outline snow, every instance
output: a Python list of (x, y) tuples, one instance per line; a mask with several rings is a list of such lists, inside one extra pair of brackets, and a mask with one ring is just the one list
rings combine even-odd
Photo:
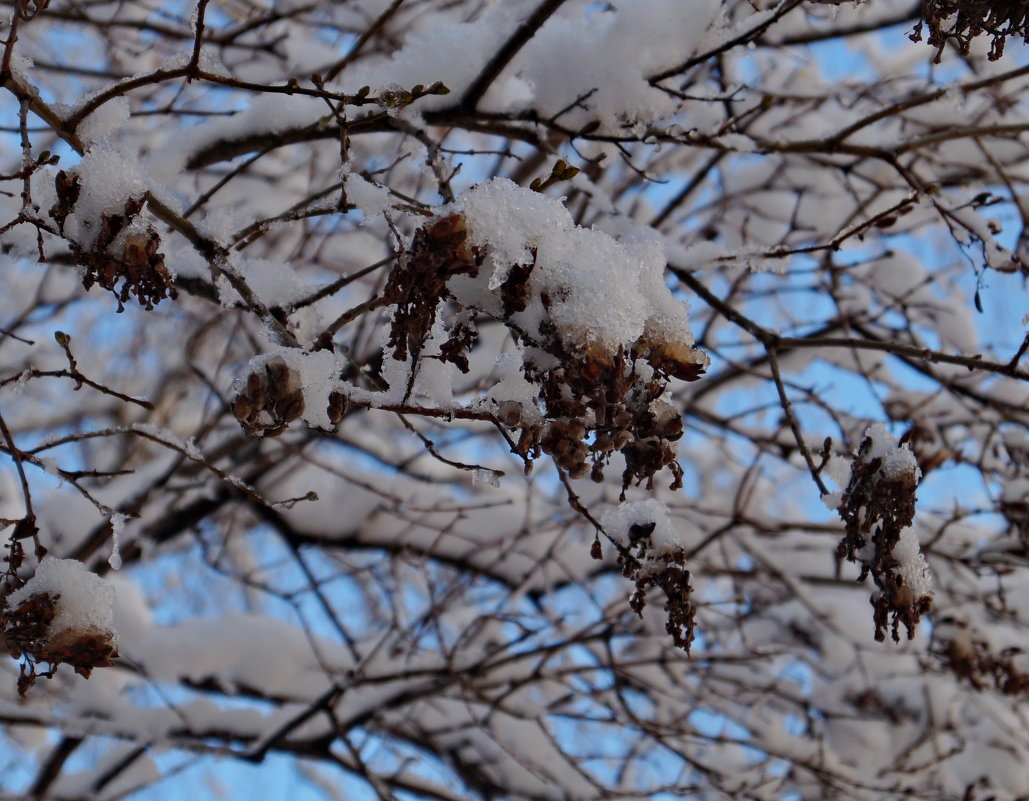
[(51, 639), (66, 631), (86, 631), (93, 629), (114, 633), (113, 621), (115, 594), (113, 587), (102, 578), (89, 571), (83, 563), (73, 559), (61, 559), (48, 555), (43, 558), (31, 579), (7, 598), (9, 608), (15, 608), (31, 597), (46, 593), (59, 597), (56, 614), (49, 628), (48, 635)]
[(128, 518), (124, 515), (119, 513), (112, 513), (110, 517), (112, 542), (112, 550), (108, 560), (110, 567), (115, 570), (119, 570), (122, 565), (122, 560), (120, 548), (121, 544), (121, 536)]
[(174, 139), (150, 155), (151, 169), (162, 177), (171, 177), (181, 172), (186, 162), (197, 152), (220, 141), (238, 138), (302, 126), (313, 122), (324, 116), (327, 110), (324, 102), (315, 98), (297, 95), (265, 94), (251, 100), (246, 109), (228, 118), (220, 118), (208, 121), (185, 132), (178, 131)]
[(126, 201), (138, 198), (145, 194), (147, 187), (137, 157), (123, 147), (100, 142), (86, 152), (77, 166), (68, 173), (79, 177), (81, 189), (72, 214), (66, 222), (66, 228), (85, 247), (89, 247), (96, 235), (103, 215), (123, 214)]
[[(555, 17), (529, 42), (512, 68), (532, 93), (533, 105), (546, 117), (567, 109), (560, 122), (573, 127), (593, 119), (600, 120), (604, 132), (620, 131), (620, 120), (651, 122), (673, 113), (678, 102), (651, 86), (646, 77), (672, 64), (683, 62), (702, 48), (720, 10), (719, 0), (636, 0), (629, 4), (612, 4), (593, 14), (573, 13)], [(581, 97), (584, 109), (568, 107)]]
[(916, 457), (907, 444), (899, 445), (897, 438), (892, 435), (883, 423), (875, 423), (866, 429), (865, 437), (871, 439), (871, 447), (865, 457), (866, 461), (881, 459), (881, 472), (888, 481), (901, 479), (915, 484), (922, 476)]
[(630, 501), (606, 510), (601, 519), (601, 524), (607, 533), (626, 546), (630, 544), (628, 533), (633, 526), (647, 526), (653, 524), (654, 529), (650, 536), (651, 548), (647, 555), (656, 556), (664, 556), (678, 550), (684, 550), (686, 546), (684, 539), (671, 519), (666, 505), (658, 500), (651, 498), (641, 501)]
[(344, 174), (344, 189), (348, 202), (352, 203), (367, 216), (375, 216), (381, 214), (390, 208), (390, 195), (386, 188), (367, 179), (358, 173), (348, 172)]
[[(130, 112), (130, 105), (128, 99), (124, 97), (115, 97), (105, 102), (79, 123), (76, 132), (83, 142), (93, 145), (121, 127), (129, 120)], [(87, 102), (90, 98), (86, 97), (83, 102)]]
[(1029, 502), (1029, 478), (1017, 478), (1006, 482), (1003, 488), (1001, 497), (1004, 503), (1016, 503)]
[(527, 263), (531, 258), (531, 250), (540, 246), (549, 235), (558, 235), (574, 227), (571, 216), (560, 201), (519, 186), (507, 179), (495, 178), (490, 181), (481, 183), (463, 193), (451, 210), (465, 214), (470, 239), (489, 248), (488, 264), (493, 268), (489, 283), (490, 291), (499, 288), (513, 265)]
[[(555, 326), (565, 344), (585, 350), (595, 346), (612, 353), (620, 346), (630, 347), (642, 338), (656, 345), (672, 342), (688, 348), (694, 345), (685, 304), (674, 297), (664, 282), (665, 257), (658, 237), (619, 240), (604, 232), (575, 225), (562, 201), (519, 186), (504, 178), (495, 178), (467, 190), (445, 212), (459, 212), (465, 215), (469, 241), (485, 251), (487, 281), (455, 281), (450, 285), (457, 299), (467, 306), (497, 308), (497, 300), (489, 297), (502, 286), (514, 265), (535, 264), (527, 281), (530, 295), (526, 309), (512, 316), (515, 323), (541, 341), (544, 337), (540, 327), (547, 321)], [(706, 357), (696, 352), (697, 363), (706, 365)]]
[[(307, 296), (310, 292), (291, 267), (283, 262), (254, 258), (256, 259), (240, 259), (235, 266), (237, 270), (260, 301), (269, 308), (288, 308), (293, 304)], [(234, 289), (229, 289), (230, 297), (239, 297)]]
[(897, 574), (902, 579), (901, 590), (907, 602), (913, 602), (924, 597), (932, 597), (934, 594), (932, 577), (925, 557), (921, 550), (917, 536), (911, 528), (904, 528), (891, 554), (898, 563)]
[(394, 84), (408, 91), (417, 84), (427, 86), (439, 80), (453, 92), (447, 96), (428, 96), (416, 102), (415, 107), (420, 112), (449, 105), (467, 89), (491, 55), (499, 49), (509, 33), (525, 15), (528, 4), (525, 0), (508, 0), (494, 4), (476, 19), (464, 21), (449, 19), (444, 14), (438, 17), (434, 26), (412, 31), (407, 35), (402, 46), (387, 59), (371, 59), (356, 65), (342, 75), (339, 82), (353, 91), (364, 85), (375, 87)]
[(517, 422), (530, 425), (541, 422), (543, 418), (536, 404), (536, 398), (539, 391), (538, 387), (526, 380), (524, 376), (522, 359), (516, 354), (505, 354), (497, 359), (497, 372), (501, 376), (499, 381), (488, 390), (479, 406), (492, 402), (502, 412), (506, 409), (511, 413), (517, 411)]
[(501, 474), (494, 470), (486, 468), (474, 468), (472, 475), (472, 485), (475, 487), (482, 487), (499, 488), (500, 484)]

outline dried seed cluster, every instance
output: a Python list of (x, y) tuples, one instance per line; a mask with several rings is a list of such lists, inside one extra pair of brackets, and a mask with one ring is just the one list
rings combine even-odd
[(1029, 0), (922, 0), (922, 18), (911, 35), (913, 41), (921, 41), (923, 25), (927, 26), (929, 33), (926, 43), (937, 48), (935, 62), (939, 63), (948, 40), (954, 40), (963, 55), (968, 55), (973, 38), (985, 33), (991, 37), (991, 46), (988, 57), (990, 61), (998, 60), (1004, 54), (1005, 42), (1008, 37), (1019, 38), (1029, 44)]
[(1021, 695), (1029, 691), (1029, 675), (1019, 670), (1015, 663), (1016, 658), (1025, 652), (1019, 647), (1008, 647), (995, 654), (990, 649), (988, 643), (975, 635), (965, 621), (958, 621), (948, 617), (940, 620), (934, 633), (934, 653), (942, 659), (943, 664), (961, 680), (978, 690), (993, 689), (1007, 695)]
[[(706, 361), (695, 346), (668, 341), (649, 327), (631, 347), (607, 348), (559, 329), (547, 318), (535, 332), (524, 331), (515, 321), (533, 299), (530, 281), (537, 266), (535, 249), (528, 263), (512, 265), (494, 292), (506, 324), (526, 351), (524, 378), (538, 388), (537, 409), (527, 410), (517, 401), (498, 403), (498, 418), (510, 428), (520, 432), (514, 449), (530, 468), (532, 460), (545, 452), (574, 479), (589, 475), (599, 483), (613, 452), (624, 455), (623, 491), (632, 484), (644, 482), (652, 489), (654, 475), (666, 467), (673, 473), (672, 489), (682, 487), (682, 469), (677, 463), (673, 443), (684, 431), (680, 415), (661, 399), (669, 377), (695, 381), (703, 372)], [(440, 302), (449, 301), (458, 309), (438, 357), (468, 371), (467, 351), (476, 343), (476, 310), (462, 307), (447, 288), (448, 281), (455, 276), (477, 277), (484, 255), (468, 241), (467, 220), (457, 212), (428, 224), (415, 233), (410, 254), (392, 270), (384, 297), (395, 306), (388, 345), (397, 361), (417, 360), (436, 318)], [(545, 315), (562, 301), (543, 292), (539, 297)]]
[(914, 637), (914, 629), (922, 614), (929, 612), (931, 597), (919, 592), (907, 582), (895, 553), (903, 531), (912, 523), (915, 511), (915, 493), (920, 475), (912, 457), (911, 470), (887, 470), (883, 458), (871, 456), (874, 445), (872, 436), (866, 436), (852, 465), (849, 483), (843, 494), (839, 512), (845, 526), (845, 536), (838, 548), (838, 556), (861, 565), (860, 581), (871, 575), (879, 590), (871, 599), (874, 610), (875, 639), (882, 642), (889, 627), (894, 641), (899, 641), (899, 624), (904, 623), (909, 638)]
[[(681, 488), (683, 472), (676, 460), (674, 444), (683, 434), (682, 418), (671, 405), (659, 399), (666, 387), (666, 379), (652, 369), (638, 369), (637, 360), (621, 350), (612, 357), (597, 352), (584, 354), (568, 348), (555, 336), (548, 344), (548, 350), (561, 359), (562, 367), (548, 371), (528, 370), (527, 378), (540, 387), (540, 399), (547, 418), (542, 425), (522, 427), (516, 451), (527, 460), (540, 451), (549, 455), (573, 478), (589, 476), (596, 482), (603, 481), (605, 468), (614, 452), (621, 453), (625, 461), (622, 479), (623, 493), (631, 484), (646, 481), (648, 489), (652, 489), (655, 474), (667, 467), (672, 473), (671, 489)], [(507, 423), (513, 419), (509, 411)]]
[[(301, 372), (279, 354), (253, 361), (245, 376), (235, 381), (230, 406), (232, 412), (248, 436), (263, 437), (274, 437), (284, 432), (289, 424), (300, 418), (308, 409), (310, 398), (306, 398)], [(319, 396), (325, 404), (325, 417), (318, 420), (317, 427), (324, 430), (337, 431), (349, 407), (349, 396), (341, 390), (332, 389)]]
[(115, 633), (95, 625), (72, 624), (56, 629), (54, 625), (61, 610), (62, 598), (60, 593), (42, 591), (17, 601), (12, 607), (8, 599), (26, 583), (17, 576), (25, 556), (17, 528), (8, 543), (7, 567), (0, 577), (0, 629), (10, 655), (17, 660), (21, 660), (17, 685), (19, 695), (23, 697), (39, 677), (52, 678), (58, 666), (63, 663), (71, 665), (77, 674), (89, 679), (93, 668), (111, 666), (118, 655)]
[(250, 371), (243, 381), (238, 382), (235, 396), (231, 402), (232, 412), (248, 436), (277, 436), (285, 430), (289, 423), (303, 415), (305, 402), (302, 385), (298, 372), (290, 368), (280, 356), (274, 356)]
[[(630, 607), (641, 617), (647, 603), (647, 594), (653, 587), (658, 587), (665, 593), (666, 631), (673, 639), (674, 644), (688, 653), (694, 637), (696, 611), (691, 601), (690, 572), (685, 568), (686, 554), (681, 548), (656, 550), (651, 538), (656, 528), (655, 522), (630, 526), (628, 533), (628, 547), (621, 550), (618, 560), (623, 576), (634, 582), (634, 590), (630, 597)], [(594, 556), (599, 556), (599, 540), (595, 547)]]
[[(118, 654), (113, 632), (95, 627), (66, 629), (58, 632), (52, 631), (52, 624), (58, 612), (61, 596), (48, 593), (40, 593), (24, 601), (15, 608), (4, 612), (4, 633), (9, 651), (16, 660), (24, 657), (18, 681), (18, 693), (23, 696), (39, 676), (51, 678), (59, 665), (63, 663), (71, 665), (77, 674), (89, 679), (93, 668), (111, 666)], [(38, 668), (40, 662), (49, 665), (45, 671)]]
[[(114, 294), (118, 301), (118, 311), (124, 310), (124, 304), (132, 295), (148, 311), (166, 297), (176, 298), (177, 294), (159, 248), (161, 243), (159, 235), (142, 217), (141, 212), (147, 200), (147, 195), (127, 200), (121, 214), (102, 214), (99, 228), (88, 249), (70, 237), (68, 241), (73, 255), (82, 272), (84, 288), (88, 289), (95, 283)], [(79, 177), (59, 170), (55, 182), (58, 201), (48, 212), (63, 235), (67, 217), (73, 213), (81, 191)]]
[[(384, 299), (394, 307), (388, 344), (394, 351), (394, 359), (406, 361), (409, 354), (416, 361), (435, 320), (437, 308), (446, 295), (445, 284), (452, 276), (463, 274), (475, 274), (479, 267), (474, 250), (467, 243), (467, 230), (463, 215), (453, 213), (417, 230), (407, 257), (399, 261), (390, 274), (384, 293)], [(451, 349), (452, 354), (456, 357), (458, 349)]]

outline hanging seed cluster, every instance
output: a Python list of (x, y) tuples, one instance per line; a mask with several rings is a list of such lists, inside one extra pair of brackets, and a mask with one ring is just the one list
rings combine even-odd
[[(622, 349), (612, 356), (596, 352), (583, 353), (567, 346), (554, 334), (548, 341), (548, 351), (560, 359), (563, 367), (545, 371), (528, 369), (526, 377), (540, 387), (541, 404), (546, 413), (546, 421), (541, 425), (522, 427), (516, 451), (527, 460), (542, 450), (573, 478), (589, 476), (596, 482), (603, 482), (605, 469), (613, 453), (621, 453), (625, 462), (622, 478), (623, 493), (632, 484), (646, 482), (648, 489), (653, 489), (654, 476), (667, 467), (672, 474), (671, 489), (681, 489), (683, 472), (677, 461), (674, 444), (683, 434), (682, 418), (671, 405), (659, 399), (664, 392), (667, 383), (661, 373), (652, 369), (638, 370), (636, 359)], [(507, 422), (514, 422), (509, 413)]]
[(1018, 38), (1029, 44), (1029, 0), (922, 0), (922, 18), (911, 35), (912, 41), (921, 41), (923, 26), (928, 28), (927, 44), (937, 48), (935, 63), (939, 63), (948, 40), (953, 40), (963, 55), (968, 55), (973, 38), (985, 34), (991, 37), (991, 45), (988, 57), (993, 62), (1003, 55), (1007, 37)]
[(883, 641), (889, 628), (893, 641), (899, 642), (899, 626), (903, 622), (910, 640), (921, 615), (929, 611), (931, 598), (914, 592), (904, 582), (899, 563), (893, 554), (904, 529), (911, 525), (914, 516), (918, 475), (916, 471), (893, 473), (884, 472), (882, 458), (869, 458), (874, 443), (870, 436), (862, 441), (857, 458), (852, 462), (850, 479), (838, 510), (845, 525), (845, 536), (838, 548), (838, 556), (860, 565), (861, 573), (858, 580), (863, 581), (870, 573), (879, 591), (872, 598), (876, 640)]
[[(666, 614), (665, 629), (672, 638), (675, 645), (688, 653), (695, 634), (695, 608), (691, 601), (692, 590), (689, 571), (685, 568), (686, 554), (681, 548), (657, 551), (651, 539), (657, 525), (652, 522), (632, 525), (628, 531), (628, 546), (620, 551), (618, 562), (623, 576), (634, 583), (634, 589), (629, 599), (632, 610), (641, 617), (647, 604), (649, 591), (656, 587), (663, 591), (666, 598), (664, 609)], [(599, 558), (599, 541), (595, 541), (593, 556)]]
[[(41, 610), (34, 615), (23, 612), (19, 614), (9, 608), (8, 597), (25, 583), (18, 573), (25, 560), (24, 540), (34, 536), (38, 530), (32, 517), (28, 516), (17, 522), (5, 545), (6, 553), (3, 558), (5, 566), (0, 575), (0, 632), (12, 657), (17, 660), (22, 659), (26, 645), (30, 645), (44, 636), (55, 614), (55, 609)], [(23, 697), (36, 678), (35, 664), (26, 658), (19, 666), (18, 693)]]
[[(56, 633), (51, 630), (62, 596), (45, 592), (33, 596), (3, 613), (4, 634), (11, 656), (17, 660), (23, 657), (18, 682), (18, 692), (23, 697), (38, 677), (52, 678), (59, 664), (70, 664), (78, 674), (88, 679), (95, 667), (110, 667), (118, 654), (114, 637), (111, 632), (95, 627), (67, 629)], [(39, 668), (45, 662), (47, 669)]]
[[(99, 228), (90, 246), (86, 248), (72, 238), (68, 239), (70, 249), (82, 273), (84, 286), (87, 290), (95, 284), (113, 293), (118, 301), (118, 312), (123, 311), (125, 302), (134, 296), (144, 309), (151, 310), (164, 298), (176, 299), (177, 294), (160, 250), (160, 235), (140, 216), (148, 195), (125, 201), (122, 213), (101, 215)], [(59, 232), (63, 235), (67, 218), (73, 213), (81, 192), (79, 176), (58, 171), (55, 181), (57, 201), (48, 213), (55, 220)]]
[[(391, 272), (384, 291), (384, 300), (395, 308), (387, 345), (393, 349), (395, 360), (406, 361), (409, 356), (416, 361), (435, 320), (438, 306), (446, 296), (446, 283), (453, 275), (474, 274), (478, 271), (477, 255), (467, 242), (468, 235), (464, 215), (451, 214), (417, 230), (407, 257), (400, 260)], [(451, 357), (457, 358), (463, 344), (458, 340), (450, 349)]]
[[(532, 292), (529, 280), (537, 267), (535, 250), (530, 262), (511, 266), (495, 293), (510, 331), (526, 350), (525, 379), (538, 387), (538, 409), (530, 411), (514, 400), (498, 404), (497, 419), (518, 433), (514, 449), (524, 460), (528, 472), (534, 459), (545, 453), (573, 478), (591, 477), (599, 483), (614, 452), (624, 455), (623, 490), (642, 481), (652, 488), (655, 474), (666, 468), (672, 473), (672, 489), (682, 487), (682, 470), (676, 460), (674, 443), (683, 433), (682, 418), (670, 405), (660, 400), (670, 377), (696, 381), (706, 364), (695, 347), (667, 341), (647, 331), (629, 348), (620, 345), (614, 352), (575, 340), (546, 319), (533, 334), (521, 329), (512, 319), (529, 306)], [(424, 226), (415, 233), (409, 256), (392, 270), (384, 296), (395, 307), (388, 344), (396, 360), (418, 359), (444, 299), (459, 308), (438, 357), (468, 371), (467, 352), (476, 343), (475, 310), (461, 308), (447, 289), (447, 282), (456, 275), (477, 276), (484, 255), (469, 243), (465, 215), (456, 212)], [(546, 312), (555, 301), (544, 293), (539, 297)]]

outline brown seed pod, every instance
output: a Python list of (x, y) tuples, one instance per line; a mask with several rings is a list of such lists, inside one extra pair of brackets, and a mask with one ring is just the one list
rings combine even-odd
[(246, 382), (246, 394), (251, 404), (254, 409), (262, 409), (266, 402), (268, 391), (268, 383), (266, 375), (261, 372), (253, 372), (248, 375)]
[(329, 394), (327, 410), (327, 415), (334, 428), (337, 429), (346, 413), (349, 405), (349, 399), (346, 393), (336, 390)]
[(305, 406), (303, 392), (296, 392), (279, 399), (276, 405), (276, 411), (279, 418), (285, 422), (292, 422), (298, 419), (303, 413)]
[(230, 407), (233, 414), (236, 419), (241, 422), (247, 421), (251, 418), (254, 408), (249, 398), (244, 394), (240, 394), (233, 399)]
[(574, 465), (569, 471), (569, 477), (573, 479), (580, 479), (586, 476), (590, 469), (588, 465), (585, 462)]
[(72, 665), (76, 673), (88, 678), (94, 668), (111, 666), (118, 655), (116, 641), (112, 632), (96, 627), (81, 629), (71, 629), (56, 633), (35, 655), (38, 660), (54, 664), (65, 663)]
[(614, 450), (620, 451), (627, 447), (633, 440), (634, 436), (630, 430), (622, 429), (615, 432), (613, 436), (612, 442)]

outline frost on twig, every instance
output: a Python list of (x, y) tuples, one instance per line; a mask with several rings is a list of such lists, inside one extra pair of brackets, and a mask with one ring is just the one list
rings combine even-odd
[(921, 474), (915, 455), (905, 443), (900, 445), (880, 422), (868, 428), (851, 467), (850, 479), (838, 508), (847, 533), (837, 549), (840, 556), (861, 566), (860, 581), (871, 575), (879, 591), (872, 597), (876, 639), (882, 641), (889, 626), (894, 641), (899, 641), (899, 624), (904, 623), (910, 639), (922, 614), (930, 610), (933, 592), (928, 567), (911, 526), (915, 511), (915, 494)]

